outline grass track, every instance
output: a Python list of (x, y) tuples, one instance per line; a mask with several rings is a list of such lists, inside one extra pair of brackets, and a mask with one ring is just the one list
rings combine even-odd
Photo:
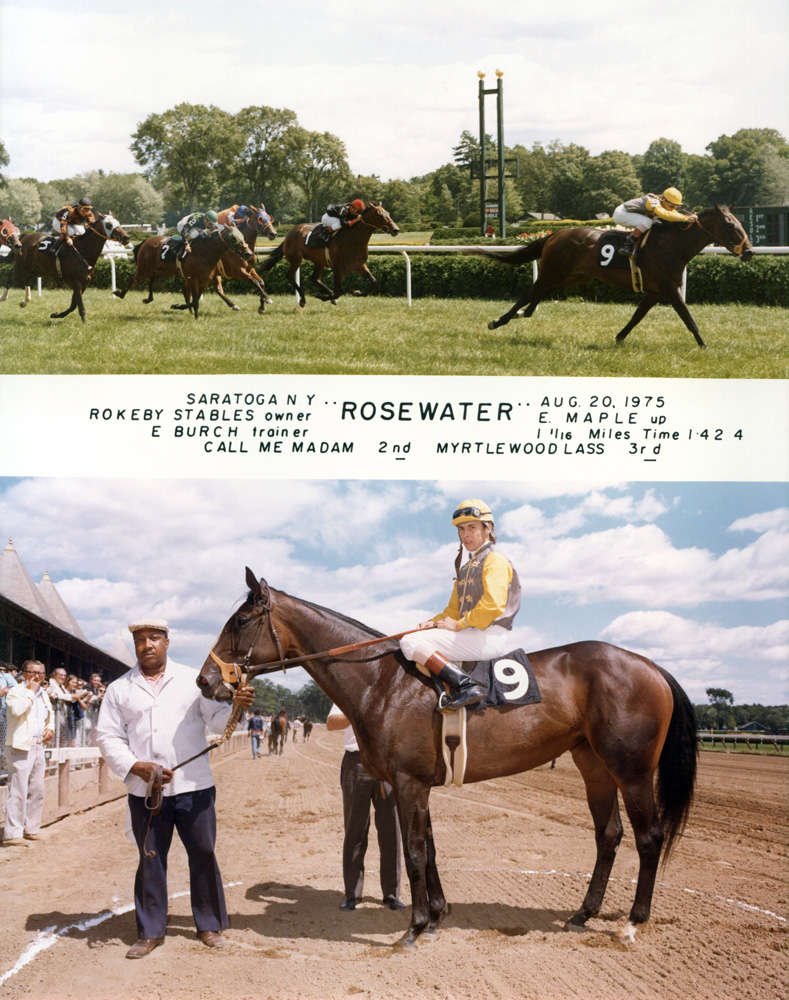
[(621, 347), (615, 347), (614, 334), (627, 322), (635, 306), (569, 301), (543, 303), (533, 318), (516, 320), (496, 331), (487, 331), (487, 323), (512, 305), (504, 301), (419, 299), (409, 309), (402, 298), (344, 298), (334, 307), (310, 297), (304, 312), (297, 311), (293, 297), (277, 296), (263, 317), (257, 314), (257, 297), (237, 295), (240, 312), (231, 311), (211, 292), (202, 301), (200, 319), (168, 307), (181, 296), (158, 294), (151, 305), (143, 305), (138, 290), (119, 302), (105, 290), (89, 290), (86, 296), (87, 320), (83, 325), (75, 313), (63, 320), (49, 320), (49, 312), (65, 307), (70, 294), (63, 290), (46, 291), (23, 311), (17, 306), (21, 293), (16, 289), (0, 307), (0, 372), (8, 374), (183, 373), (261, 373), (588, 376), (728, 378), (789, 378), (787, 313), (781, 308), (731, 305), (695, 305), (693, 311), (709, 350), (700, 350), (670, 306), (655, 307)]

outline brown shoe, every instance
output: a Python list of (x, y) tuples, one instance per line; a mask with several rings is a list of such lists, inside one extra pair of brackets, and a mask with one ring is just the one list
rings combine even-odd
[(42, 835), (38, 833), (29, 833), (25, 832), (23, 835), (24, 839), (28, 841), (40, 841), (44, 839)]
[(126, 958), (133, 959), (137, 959), (145, 957), (156, 948), (164, 944), (166, 937), (146, 939), (138, 939), (136, 943), (127, 951)]
[(27, 847), (28, 845), (23, 838), (11, 838), (3, 840), (3, 847), (13, 847), (22, 846)]
[(223, 948), (227, 944), (221, 932), (206, 930), (197, 933), (197, 938), (201, 943), (210, 948)]

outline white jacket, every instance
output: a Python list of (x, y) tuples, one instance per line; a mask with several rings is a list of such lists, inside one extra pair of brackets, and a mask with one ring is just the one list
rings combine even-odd
[[(128, 772), (137, 761), (151, 761), (170, 769), (207, 747), (206, 729), (218, 734), (223, 731), (230, 714), (230, 704), (210, 700), (202, 696), (196, 684), (197, 671), (168, 660), (163, 679), (156, 693), (140, 671), (139, 664), (108, 686), (101, 706), (96, 729), (96, 741), (104, 758), (114, 773), (123, 779), (129, 793), (144, 797), (147, 785), (142, 779)], [(166, 796), (208, 788), (213, 785), (208, 753), (176, 771), (171, 782), (163, 787)]]
[[(34, 745), (34, 723), (35, 717), (34, 704), (35, 694), (24, 682), (10, 689), (6, 697), (6, 722), (7, 728), (6, 745), (20, 751), (30, 751)], [(45, 689), (42, 686), (39, 690), (46, 706), (47, 712), (44, 728), (54, 731), (54, 712), (49, 698)]]

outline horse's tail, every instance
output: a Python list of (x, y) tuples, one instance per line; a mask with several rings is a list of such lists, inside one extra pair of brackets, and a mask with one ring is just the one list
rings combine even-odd
[(265, 261), (258, 269), (259, 273), (265, 273), (276, 265), (279, 261), (283, 259), (284, 253), (282, 244), (274, 249), (272, 253), (268, 255)]
[(136, 263), (138, 257), (139, 251), (143, 244), (142, 242), (137, 244), (133, 248), (133, 257)]
[(540, 259), (546, 242), (554, 234), (550, 234), (539, 238), (513, 251), (505, 250), (497, 250), (474, 247), (462, 250), (463, 255), (477, 255), (492, 259), (511, 265), (515, 265)]
[(657, 778), (657, 800), (660, 819), (664, 834), (664, 850), (662, 864), (666, 863), (676, 840), (683, 832), (694, 796), (698, 758), (697, 721), (695, 710), (687, 695), (674, 677), (662, 668), (657, 667), (669, 686), (673, 695), (674, 709), (658, 765)]

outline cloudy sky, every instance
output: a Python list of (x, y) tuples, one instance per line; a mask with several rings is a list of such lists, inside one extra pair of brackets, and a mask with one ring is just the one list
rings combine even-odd
[[(727, 687), (739, 702), (784, 703), (789, 699), (789, 496), (784, 484), (687, 483), (595, 484), (323, 481), (239, 482), (38, 478), (0, 481), (0, 525), (37, 583), (46, 571), (92, 642), (107, 649), (134, 615), (153, 612), (172, 623), (171, 654), (182, 663), (201, 664), (215, 636), (245, 592), (244, 566), (287, 592), (336, 609), (388, 633), (400, 631), (443, 608), (451, 590), (456, 543), (449, 516), (458, 500), (481, 496), (495, 510), (500, 546), (519, 570), (523, 599), (513, 643), (532, 650), (583, 639), (604, 639), (648, 655), (675, 674), (696, 703), (706, 703), (706, 687)], [(271, 679), (297, 689), (308, 679), (297, 670)]]
[[(506, 143), (559, 140), (581, 144), (596, 154), (611, 148), (639, 154), (659, 136), (677, 140), (688, 153), (702, 153), (709, 142), (744, 127), (772, 127), (789, 135), (787, 60), (788, 8), (785, 0), (634, 0), (554, 0), (550, 2), (455, 0), (424, 4), (424, 0), (289, 0), (249, 0), (241, 6), (223, 6), (212, 0), (140, 0), (119, 6), (102, 0), (3, 0), (0, 10), (0, 135), (11, 158), (6, 175), (51, 180), (94, 169), (123, 172), (138, 169), (128, 148), (131, 134), (146, 117), (182, 102), (213, 104), (231, 113), (251, 104), (293, 109), (306, 129), (336, 133), (346, 142), (352, 171), (387, 178), (421, 175), (448, 161), (463, 129), (478, 133), (477, 70), (486, 71), (489, 86), (495, 86), (495, 69), (504, 71)], [(495, 131), (495, 103), (491, 96), (486, 111), (491, 132)]]

